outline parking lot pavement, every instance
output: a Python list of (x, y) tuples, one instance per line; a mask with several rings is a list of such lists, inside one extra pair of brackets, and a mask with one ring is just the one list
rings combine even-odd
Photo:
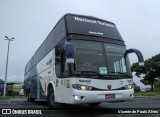
[(39, 102), (35, 101), (37, 102), (27, 102), (27, 99), (25, 98), (10, 98), (12, 99), (8, 99), (0, 100), (0, 108), (49, 108), (46, 101)]
[[(45, 101), (41, 101), (29, 102), (25, 101), (28, 99), (24, 98), (19, 98), (13, 99), (15, 98), (10, 99), (0, 100), (0, 107), (1, 109), (5, 108), (14, 109), (35, 109), (42, 110), (43, 115), (38, 115), (38, 117), (46, 117), (45, 114), (47, 114), (47, 116), (50, 116), (51, 114), (56, 117), (62, 116), (67, 117), (75, 117), (73, 116), (80, 117), (86, 117), (90, 116), (95, 117), (103, 117), (108, 116), (109, 112), (112, 117), (115, 117), (118, 115), (116, 114), (113, 113), (118, 113), (118, 110), (130, 110), (136, 109), (136, 110), (140, 109), (144, 110), (148, 108), (152, 110), (152, 109), (157, 111), (158, 109), (159, 113), (157, 114), (147, 114), (149, 115), (143, 114), (145, 113), (139, 115), (135, 114), (117, 114), (121, 117), (129, 117), (127, 116), (136, 117), (156, 117), (160, 117), (160, 97), (147, 97), (143, 98), (143, 97), (140, 98), (136, 97), (138, 98), (133, 98), (133, 100), (124, 102), (114, 103), (106, 103), (106, 102), (101, 104), (97, 107), (91, 107), (86, 104), (76, 105), (69, 105), (63, 108), (59, 109), (55, 109), (51, 110), (47, 104), (47, 102)], [(46, 111), (43, 111), (44, 110)]]

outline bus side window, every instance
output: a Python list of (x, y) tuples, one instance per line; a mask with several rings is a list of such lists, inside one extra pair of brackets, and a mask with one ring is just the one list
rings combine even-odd
[(63, 77), (67, 77), (68, 75), (68, 64), (66, 62), (66, 56), (64, 51), (61, 51), (60, 47), (56, 49), (55, 52), (55, 65), (56, 75), (58, 78)]
[(57, 79), (58, 78), (60, 78), (60, 72), (61, 74), (60, 69), (60, 63), (57, 63), (55, 68), (56, 72)]
[(57, 78), (60, 78), (61, 74), (61, 60), (60, 56), (61, 56), (60, 48), (56, 48), (55, 51), (55, 70)]
[(62, 73), (62, 77), (67, 77), (68, 75), (68, 64), (66, 62), (66, 57), (64, 52), (62, 52), (61, 57), (61, 61)]

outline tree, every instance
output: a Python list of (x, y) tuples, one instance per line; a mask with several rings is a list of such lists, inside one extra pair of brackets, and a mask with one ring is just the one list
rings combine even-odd
[(151, 88), (152, 92), (154, 90), (153, 85), (154, 87), (154, 80), (156, 77), (160, 77), (160, 54), (158, 54), (154, 56), (153, 57), (148, 59), (144, 61), (144, 66), (142, 67), (143, 66), (138, 66), (138, 63), (133, 63), (131, 69), (132, 72), (136, 72), (135, 76), (136, 75), (138, 77), (142, 74), (146, 75), (144, 76), (144, 80), (149, 81), (150, 86), (151, 84)]

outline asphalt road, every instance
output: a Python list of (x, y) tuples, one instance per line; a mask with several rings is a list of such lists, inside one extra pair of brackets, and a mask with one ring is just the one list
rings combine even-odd
[[(42, 115), (38, 115), (38, 117), (43, 116), (46, 114), (47, 114), (47, 116), (55, 115), (56, 116), (64, 116), (71, 117), (69, 116), (75, 117), (73, 116), (80, 117), (85, 116), (100, 117), (104, 117), (108, 114), (113, 117), (118, 115), (118, 116), (122, 117), (125, 116), (140, 117), (144, 117), (144, 113), (145, 115), (145, 117), (149, 117), (151, 116), (155, 117), (160, 117), (160, 97), (144, 97), (146, 98), (140, 97), (142, 98), (133, 98), (133, 100), (125, 102), (113, 103), (103, 103), (97, 107), (89, 107), (89, 106), (85, 104), (79, 105), (66, 105), (62, 108), (58, 109), (55, 109), (51, 110), (47, 104), (46, 100), (42, 102), (38, 101), (32, 102), (28, 102), (27, 103), (26, 98), (21, 98), (4, 100), (0, 100), (0, 104), (1, 112), (3, 108), (4, 109), (8, 108), (9, 109), (21, 110), (30, 109), (42, 110)], [(151, 110), (150, 113), (147, 111)], [(135, 112), (137, 114), (132, 114)], [(158, 111), (158, 115), (157, 113)]]

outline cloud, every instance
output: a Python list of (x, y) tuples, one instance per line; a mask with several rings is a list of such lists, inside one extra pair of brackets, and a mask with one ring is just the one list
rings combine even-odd
[[(160, 41), (160, 37), (159, 33), (160, 27), (160, 6), (159, 8), (160, 0), (136, 0), (132, 1), (128, 0), (124, 0), (120, 1), (116, 0), (82, 0), (78, 1), (72, 0), (28, 0), (27, 1), (17, 0), (12, 1), (8, 0), (2, 0), (0, 3), (0, 12), (1, 16), (0, 25), (0, 48), (1, 52), (0, 57), (0, 67), (1, 65), (0, 74), (1, 78), (5, 72), (5, 67), (7, 51), (7, 41), (3, 40), (5, 35), (9, 37), (15, 37), (15, 40), (11, 43), (10, 48), (9, 69), (8, 67), (9, 80), (23, 79), (24, 69), (26, 64), (33, 55), (61, 17), (66, 13), (71, 13), (87, 15), (98, 17), (115, 23), (126, 44), (128, 49), (131, 48), (136, 48), (140, 50), (144, 56), (144, 59), (147, 59), (159, 53), (160, 47), (159, 45)], [(137, 62), (137, 57), (134, 55), (130, 55), (131, 63)]]

